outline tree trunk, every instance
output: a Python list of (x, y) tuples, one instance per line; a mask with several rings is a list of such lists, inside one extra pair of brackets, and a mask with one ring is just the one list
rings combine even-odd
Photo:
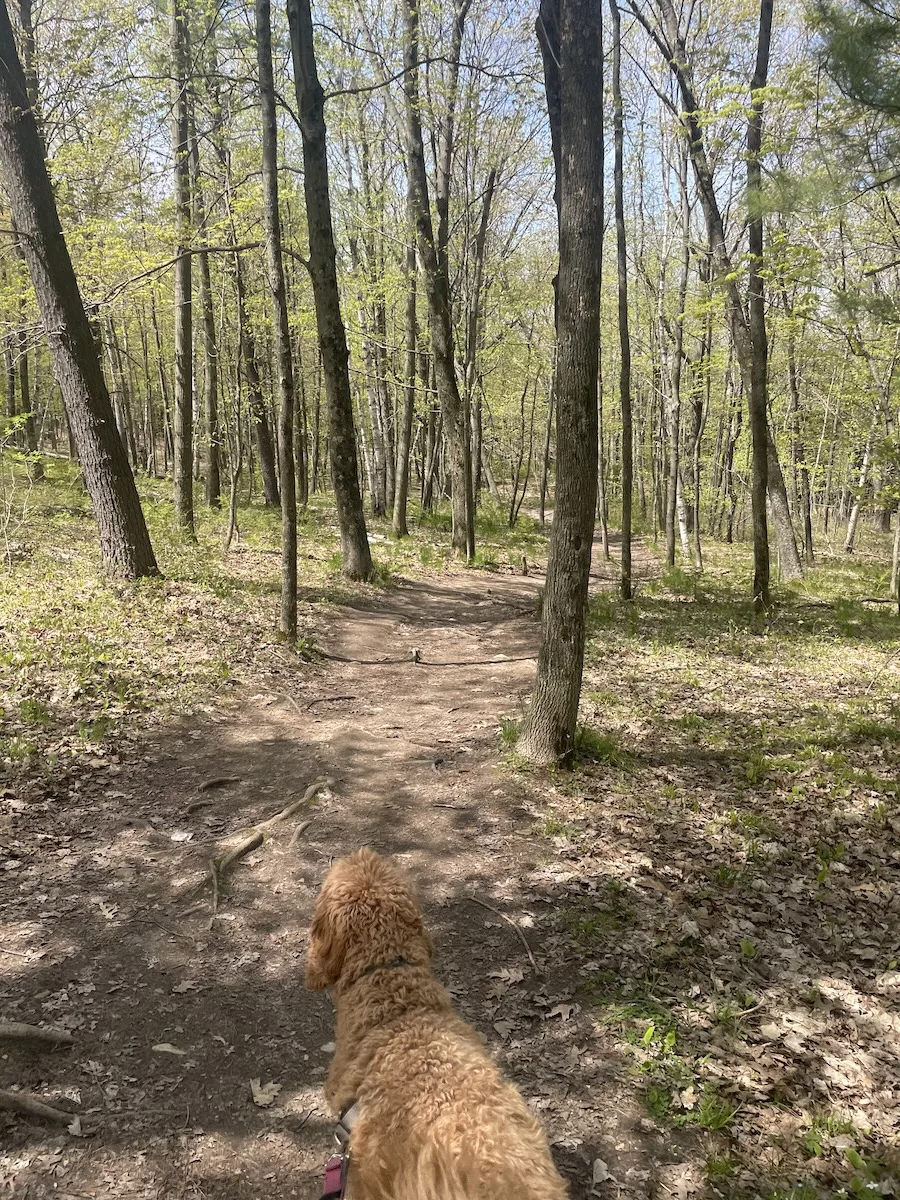
[(263, 481), (264, 503), (270, 507), (280, 507), (280, 496), (278, 482), (278, 469), (268, 416), (263, 396), (257, 356), (256, 343), (247, 311), (243, 267), (239, 254), (235, 252), (235, 280), (241, 359), (248, 390), (247, 410), (252, 427)]
[[(208, 508), (221, 508), (221, 463), (218, 403), (218, 354), (209, 255), (204, 247), (197, 253), (199, 284), (199, 303), (202, 325), (203, 364), (202, 409), (205, 416), (206, 434), (205, 498)], [(189, 129), (191, 153), (191, 175), (194, 224), (203, 247), (207, 241), (207, 216), (203, 191), (199, 145), (193, 116), (191, 111)]]
[(859, 477), (851, 511), (849, 516), (844, 548), (845, 553), (853, 553), (855, 548), (856, 531), (867, 484), (872, 455), (875, 434), (878, 422), (878, 413), (874, 412), (872, 418), (860, 467)]
[(612, 83), (614, 114), (614, 198), (617, 252), (618, 325), (620, 346), (620, 377), (619, 382), (622, 430), (621, 562), (620, 591), (622, 599), (627, 601), (633, 599), (632, 564), (632, 527), (633, 449), (631, 380), (631, 356), (628, 311), (628, 273), (624, 202), (624, 129), (621, 84), (621, 24), (617, 0), (610, 0), (613, 37)]
[(396, 477), (393, 516), (393, 535), (398, 538), (408, 536), (407, 513), (410, 461), (410, 449), (414, 414), (417, 359), (417, 325), (416, 320), (417, 288), (416, 233), (415, 229), (414, 202), (410, 185), (408, 185), (407, 205), (408, 227), (408, 243), (406, 249), (406, 299), (404, 397), (397, 448)]
[(769, 464), (767, 400), (767, 347), (762, 266), (763, 238), (763, 208), (758, 199), (761, 188), (761, 162), (763, 99), (767, 77), (772, 18), (772, 0), (761, 0), (756, 62), (751, 85), (751, 107), (747, 133), (747, 191), (750, 213), (749, 315), (744, 308), (725, 237), (725, 228), (701, 121), (701, 108), (694, 94), (689, 58), (672, 0), (660, 0), (662, 31), (654, 29), (634, 0), (628, 0), (632, 12), (657, 45), (669, 65), (680, 91), (684, 126), (701, 205), (708, 230), (714, 277), (723, 285), (731, 333), (747, 396), (751, 433), (753, 472), (751, 492), (754, 552), (753, 599), (758, 609), (769, 606), (769, 556), (766, 500)]
[(33, 111), (28, 102), (26, 84), (6, 6), (0, 4), (0, 156), (12, 215), (22, 235), (22, 250), (31, 275), (78, 456), (98, 524), (103, 565), (110, 574), (132, 579), (158, 573), (135, 483), (117, 430), (97, 351), (61, 228)]
[(323, 94), (316, 67), (310, 0), (287, 0), (295, 84), (303, 144), (304, 184), (310, 247), (309, 271), (312, 279), (318, 332), (329, 408), (329, 432), (331, 463), (341, 535), (344, 575), (354, 579), (367, 579), (373, 572), (359, 482), (348, 364), (349, 355), (341, 312), (336, 272), (336, 258), (330, 202)]
[(295, 468), (293, 442), (294, 410), (294, 379), (283, 260), (277, 167), (277, 132), (271, 37), (270, 0), (256, 0), (255, 10), (262, 138), (263, 189), (268, 283), (271, 298), (277, 386), (279, 400), (278, 437), (281, 509), (282, 517), (282, 578), (280, 632), (293, 648), (297, 640), (297, 517)]
[[(418, 36), (419, 27), (417, 0), (404, 0), (406, 31), (404, 54), (407, 125), (409, 138), (408, 157), (415, 208), (419, 251), (421, 256), (430, 319), (432, 354), (436, 386), (449, 446), (453, 521), (452, 544), (455, 551), (473, 560), (475, 547), (471, 460), (466, 412), (459, 390), (455, 367), (449, 283), (446, 261), (446, 235), (435, 238), (429, 197), (419, 104), (418, 61), (419, 57)], [(448, 153), (448, 139), (452, 139), (452, 110), (444, 121), (440, 159), (443, 163)], [(438, 186), (439, 236), (448, 219), (444, 207), (445, 192)], [(457, 14), (456, 30), (468, 7), (464, 0)], [(449, 169), (444, 186), (449, 188)]]
[(537, 678), (530, 708), (518, 745), (521, 753), (534, 762), (550, 762), (573, 749), (583, 667), (586, 610), (597, 487), (597, 386), (598, 382), (602, 163), (602, 136), (594, 114), (602, 78), (601, 0), (541, 0), (538, 26), (546, 83), (557, 178), (560, 260), (557, 291), (558, 364), (557, 369), (557, 487), (544, 597)]
[(193, 374), (192, 351), (192, 265), (189, 250), (191, 217), (188, 92), (190, 61), (189, 36), (184, 0), (170, 0), (170, 49), (174, 82), (171, 124), (174, 172), (176, 259), (174, 266), (175, 356), (173, 480), (176, 522), (190, 539), (195, 539), (193, 507)]

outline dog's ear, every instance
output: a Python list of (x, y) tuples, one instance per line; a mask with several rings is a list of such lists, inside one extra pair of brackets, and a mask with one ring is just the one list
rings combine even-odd
[(346, 940), (338, 930), (333, 906), (323, 895), (317, 904), (310, 932), (304, 985), (311, 990), (322, 990), (336, 983), (342, 970), (346, 947)]

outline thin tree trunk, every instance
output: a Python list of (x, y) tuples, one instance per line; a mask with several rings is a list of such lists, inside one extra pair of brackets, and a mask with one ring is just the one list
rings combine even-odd
[(624, 129), (621, 84), (621, 24), (617, 0), (610, 0), (613, 39), (612, 84), (614, 115), (614, 198), (617, 253), (618, 324), (620, 348), (620, 375), (619, 382), (622, 428), (621, 566), (620, 591), (622, 599), (627, 601), (633, 599), (632, 564), (632, 527), (633, 449), (631, 379), (631, 355), (628, 310), (628, 272), (624, 204)]
[(138, 494), (114, 420), (109, 397), (93, 337), (60, 224), (35, 117), (28, 100), (26, 84), (6, 6), (0, 4), (0, 160), (12, 216), (22, 235), (23, 254), (29, 269), (52, 354), (56, 379), (60, 388), (85, 481), (98, 523), (103, 561), (108, 573), (131, 579), (158, 573)]
[(529, 712), (518, 744), (520, 752), (533, 761), (549, 762), (570, 751), (574, 744), (582, 679), (587, 595), (592, 552), (597, 483), (597, 402), (601, 240), (602, 136), (594, 116), (602, 78), (601, 2), (592, 0), (541, 0), (538, 29), (544, 68), (557, 181), (560, 258), (557, 292), (558, 367), (557, 372), (557, 487), (543, 606), (537, 678)]
[(277, 167), (277, 135), (275, 90), (272, 57), (270, 0), (256, 0), (255, 11), (262, 143), (263, 191), (266, 238), (267, 277), (271, 299), (279, 412), (278, 423), (279, 474), (282, 523), (282, 576), (280, 632), (291, 646), (295, 646), (297, 638), (297, 517), (295, 468), (293, 442), (294, 412), (294, 379), (283, 260)]
[(878, 423), (878, 414), (876, 410), (872, 417), (860, 467), (859, 476), (853, 502), (848, 521), (848, 526), (844, 546), (844, 552), (848, 554), (854, 552), (857, 527), (868, 480), (875, 435)]
[(189, 252), (191, 216), (190, 180), (190, 150), (188, 132), (188, 93), (190, 58), (188, 26), (184, 0), (170, 0), (170, 49), (174, 79), (174, 94), (172, 108), (172, 146), (174, 158), (175, 222), (176, 259), (174, 267), (175, 354), (173, 484), (176, 521), (186, 536), (195, 540), (193, 505), (193, 374), (192, 351), (192, 257)]
[(407, 513), (410, 461), (410, 450), (415, 404), (415, 394), (417, 359), (417, 325), (416, 321), (417, 287), (416, 235), (414, 209), (414, 200), (410, 182), (407, 197), (408, 240), (406, 250), (405, 276), (406, 280), (406, 297), (404, 399), (398, 439), (393, 517), (393, 535), (398, 538), (408, 536)]
[[(199, 284), (198, 295), (202, 326), (203, 364), (202, 409), (205, 416), (206, 434), (205, 498), (208, 508), (221, 508), (221, 466), (218, 394), (219, 357), (216, 334), (209, 255), (202, 247), (197, 255)], [(191, 112), (190, 131), (192, 191), (194, 224), (203, 247), (209, 239), (206, 230), (207, 217), (202, 182), (199, 144)]]
[(342, 547), (344, 575), (354, 579), (367, 579), (373, 572), (359, 482), (348, 365), (349, 355), (341, 312), (336, 272), (336, 256), (330, 202), (323, 93), (316, 68), (310, 0), (287, 0), (295, 85), (303, 144), (305, 196), (310, 244), (309, 270), (312, 279), (318, 332), (329, 407), (329, 444)]
[[(452, 108), (443, 122), (440, 162), (447, 165), (440, 168), (436, 199), (439, 215), (439, 235), (436, 241), (431, 212), (419, 104), (419, 25), (417, 0), (404, 0), (406, 32), (404, 51), (404, 86), (407, 107), (409, 143), (408, 154), (416, 214), (417, 232), (430, 319), (433, 366), (445, 431), (449, 445), (453, 522), (452, 547), (471, 561), (474, 557), (475, 545), (471, 461), (466, 410), (459, 390), (455, 366), (449, 283), (446, 260), (446, 237), (449, 178), (448, 145), (452, 145)], [(455, 29), (459, 34), (468, 8), (467, 0), (463, 0), (456, 14)]]

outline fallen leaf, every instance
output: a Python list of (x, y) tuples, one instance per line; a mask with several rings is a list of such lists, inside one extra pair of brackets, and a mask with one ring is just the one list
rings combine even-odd
[(253, 1101), (257, 1106), (266, 1108), (271, 1106), (278, 1094), (282, 1090), (282, 1085), (271, 1081), (263, 1086), (259, 1078), (254, 1078), (250, 1080), (250, 1087)]
[(555, 1005), (546, 1015), (544, 1019), (550, 1019), (556, 1016), (560, 1016), (563, 1021), (568, 1021), (574, 1013), (578, 1011), (578, 1006), (572, 1003), (563, 1003)]
[(771, 1023), (767, 1023), (760, 1026), (760, 1034), (767, 1040), (774, 1041), (781, 1037), (782, 1031), (778, 1024)]
[(83, 1136), (83, 1132), (79, 1115), (75, 1115), (72, 1121), (67, 1127), (67, 1131), (74, 1136)]
[(678, 1100), (681, 1107), (687, 1110), (691, 1110), (695, 1107), (698, 1096), (692, 1084), (689, 1087), (678, 1093)]
[(594, 1186), (609, 1179), (610, 1176), (607, 1164), (604, 1160), (598, 1158), (593, 1161), (592, 1176), (592, 1182)]
[(196, 990), (198, 987), (197, 981), (190, 979), (185, 979), (174, 985), (172, 989), (173, 993), (182, 994), (192, 990)]
[(493, 1027), (500, 1036), (505, 1039), (509, 1038), (515, 1027), (515, 1024), (511, 1021), (505, 1020), (501, 1020), (493, 1023)]
[(153, 1045), (152, 1050), (156, 1052), (166, 1053), (181, 1056), (186, 1056), (187, 1052), (178, 1048), (170, 1043), (166, 1042)]

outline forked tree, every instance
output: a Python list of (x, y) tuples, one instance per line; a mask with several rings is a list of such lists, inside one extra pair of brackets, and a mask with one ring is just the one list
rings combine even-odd
[(96, 345), (63, 234), (41, 142), (5, 1), (0, 4), (0, 156), (6, 189), (22, 249), (32, 279), (72, 437), (97, 520), (104, 566), (110, 574), (131, 579), (159, 574), (132, 472), (117, 428)]
[(601, 0), (542, 0), (538, 20), (556, 171), (560, 259), (557, 286), (557, 484), (544, 599), (536, 685), (518, 746), (519, 752), (534, 762), (551, 762), (568, 752), (574, 743), (583, 667), (586, 610), (597, 487), (597, 406), (602, 205), (602, 130), (596, 119), (596, 97), (601, 94), (602, 71)]

